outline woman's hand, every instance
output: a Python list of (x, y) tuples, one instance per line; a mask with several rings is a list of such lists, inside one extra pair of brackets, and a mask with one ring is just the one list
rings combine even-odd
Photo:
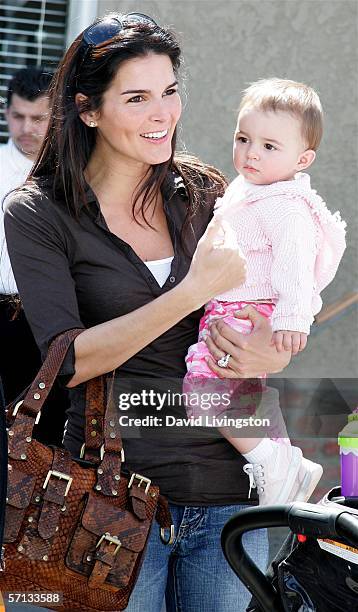
[[(205, 341), (212, 356), (208, 360), (208, 364), (211, 370), (221, 378), (253, 378), (261, 375), (266, 372), (271, 373), (277, 373), (287, 366), (291, 358), (291, 351), (277, 352), (276, 347), (271, 344), (272, 330), (269, 321), (251, 306), (247, 306), (240, 313), (238, 318), (250, 319), (253, 325), (253, 329), (250, 335), (244, 335), (236, 331), (219, 319), (210, 325), (210, 334)], [(218, 360), (228, 353), (231, 355), (227, 368), (222, 368), (217, 365)]]
[(222, 220), (216, 215), (209, 224), (205, 233), (199, 241), (188, 273), (185, 282), (190, 284), (192, 292), (197, 298), (198, 308), (213, 297), (230, 289), (239, 286), (246, 280), (246, 261), (237, 244), (234, 232), (227, 223)]

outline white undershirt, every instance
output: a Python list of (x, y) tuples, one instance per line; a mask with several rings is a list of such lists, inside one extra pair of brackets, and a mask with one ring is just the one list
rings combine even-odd
[(158, 283), (161, 288), (166, 281), (170, 273), (171, 268), (171, 264), (174, 257), (172, 256), (167, 258), (156, 260), (148, 261), (144, 262)]

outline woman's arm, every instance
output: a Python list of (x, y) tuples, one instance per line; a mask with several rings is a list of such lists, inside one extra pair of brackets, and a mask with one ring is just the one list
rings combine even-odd
[[(230, 228), (225, 228), (218, 219), (213, 219), (198, 244), (187, 276), (177, 287), (130, 313), (86, 329), (76, 340), (60, 373), (69, 377), (67, 384), (71, 387), (118, 367), (186, 316), (200, 307), (215, 295), (243, 282), (245, 278), (245, 262), (233, 243)], [(54, 337), (67, 329), (84, 328), (79, 311), (75, 284), (70, 267), (72, 249), (76, 248), (71, 237), (67, 238), (63, 228), (64, 221), (58, 209), (45, 197), (32, 198), (28, 193), (19, 193), (12, 199), (5, 213), (5, 227), (11, 261), (26, 314), (43, 355)]]
[(90, 328), (86, 330), (76, 338), (74, 345), (75, 351), (75, 374), (68, 383), (67, 387), (73, 387), (96, 376), (114, 370), (190, 313), (200, 307), (215, 295), (233, 286), (241, 285), (246, 275), (245, 262), (232, 240), (230, 232), (219, 220), (214, 218), (199, 242), (188, 273), (184, 280), (175, 288), (146, 305), (128, 314)]
[[(249, 318), (254, 326), (251, 335), (244, 335), (234, 330), (222, 321), (215, 322), (210, 327), (210, 335), (206, 341), (209, 350), (214, 358), (208, 360), (209, 367), (221, 378), (254, 378), (265, 373), (276, 373), (281, 371), (289, 364), (291, 357), (291, 351), (277, 352), (276, 347), (271, 343), (272, 331), (269, 321), (251, 306), (247, 306), (240, 313), (240, 318)], [(228, 368), (220, 368), (216, 362), (228, 352), (231, 356)]]

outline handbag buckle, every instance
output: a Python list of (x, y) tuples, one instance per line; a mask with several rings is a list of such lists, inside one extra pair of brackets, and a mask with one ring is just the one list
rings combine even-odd
[[(80, 455), (79, 456), (82, 460), (85, 454), (85, 450), (86, 446), (85, 444), (86, 443), (82, 444), (80, 451)], [(102, 444), (100, 448), (100, 458), (102, 462), (105, 452), (104, 444)], [(121, 462), (124, 463), (125, 459), (124, 450), (122, 447), (121, 452)]]
[(113, 555), (116, 556), (121, 546), (121, 542), (118, 537), (112, 536), (111, 536), (109, 532), (105, 532), (107, 533), (103, 534), (96, 545), (96, 548), (99, 548), (103, 540), (104, 541), (105, 540), (115, 545), (116, 545), (115, 551), (114, 551)]
[[(16, 416), (21, 405), (23, 404), (24, 400), (21, 400), (16, 404), (12, 413), (13, 418), (14, 417)], [(35, 425), (37, 425), (41, 417), (41, 411), (39, 411), (36, 416), (35, 421)]]
[(128, 488), (129, 488), (134, 485), (133, 484), (135, 479), (139, 480), (139, 482), (137, 486), (140, 487), (144, 483), (146, 483), (145, 489), (145, 493), (147, 494), (152, 481), (148, 478), (136, 473), (133, 473), (130, 479), (128, 484)]
[(43, 485), (43, 489), (46, 489), (48, 484), (51, 477), (52, 476), (68, 481), (64, 495), (64, 497), (66, 497), (72, 484), (73, 478), (70, 476), (66, 474), (59, 472), (55, 470), (49, 470)]
[[(100, 448), (100, 458), (102, 461), (104, 457), (106, 450), (105, 452), (104, 444), (102, 444)], [(124, 450), (123, 447), (120, 452), (121, 454), (121, 462), (124, 463), (125, 459)]]

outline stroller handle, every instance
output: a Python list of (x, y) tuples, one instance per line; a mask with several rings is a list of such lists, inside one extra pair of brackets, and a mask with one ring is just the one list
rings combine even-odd
[(293, 533), (323, 538), (344, 538), (354, 546), (358, 546), (358, 517), (354, 518), (345, 508), (328, 507), (306, 503), (297, 502), (285, 505), (252, 507), (246, 508), (235, 515), (226, 523), (222, 531), (221, 540), (222, 548), (227, 561), (233, 570), (258, 601), (263, 612), (282, 612), (283, 608), (278, 593), (264, 573), (257, 567), (243, 547), (242, 537), (245, 532), (263, 528), (288, 526)]

